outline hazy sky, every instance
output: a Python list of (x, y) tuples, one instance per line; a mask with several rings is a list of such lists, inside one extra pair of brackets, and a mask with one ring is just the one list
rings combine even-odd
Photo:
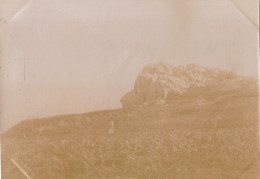
[[(1, 128), (5, 129), (23, 119), (50, 116), (59, 114), (80, 113), (95, 110), (117, 108), (121, 107), (120, 98), (132, 88), (137, 75), (147, 63), (158, 61), (164, 61), (174, 65), (192, 63), (208, 66), (214, 66), (226, 69), (233, 69), (242, 75), (257, 75), (258, 39), (257, 19), (258, 13), (257, 0), (159, 0), (37, 0), (32, 1), (22, 0), (1, 0), (0, 13), (2, 18), (0, 23), (1, 41)], [(25, 65), (25, 80), (24, 77), (24, 63)]]

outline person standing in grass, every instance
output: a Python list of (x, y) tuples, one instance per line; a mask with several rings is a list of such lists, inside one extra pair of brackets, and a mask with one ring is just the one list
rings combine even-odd
[(109, 134), (113, 134), (114, 132), (115, 125), (113, 120), (112, 120), (110, 125)]

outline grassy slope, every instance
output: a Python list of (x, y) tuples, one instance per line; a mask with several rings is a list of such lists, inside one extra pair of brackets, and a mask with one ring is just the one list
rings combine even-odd
[[(4, 179), (23, 178), (21, 172), (12, 164), (10, 158), (15, 159), (32, 178), (42, 179), (75, 178), (141, 178), (234, 178), (238, 177), (245, 178), (258, 178), (258, 109), (258, 96), (256, 82), (252, 79), (239, 78), (239, 79), (219, 82), (212, 86), (194, 89), (188, 92), (183, 96), (176, 96), (168, 101), (167, 105), (162, 106), (156, 105), (127, 109), (100, 111), (85, 114), (61, 116), (51, 118), (28, 120), (16, 125), (2, 136), (2, 145), (3, 175)], [(107, 134), (111, 119), (115, 120), (115, 134)]]

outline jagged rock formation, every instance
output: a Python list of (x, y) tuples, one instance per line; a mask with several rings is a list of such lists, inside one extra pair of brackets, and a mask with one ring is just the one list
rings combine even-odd
[(226, 79), (235, 78), (236, 74), (232, 71), (228, 71), (215, 68), (203, 67), (199, 66), (195, 64), (190, 64), (173, 67), (172, 65), (162, 62), (151, 64), (144, 67), (143, 71), (139, 74), (135, 82), (134, 89), (126, 94), (121, 98), (121, 102), (123, 107), (129, 107), (154, 103), (164, 103), (167, 98), (169, 94), (174, 95), (181, 95), (191, 88), (205, 86), (217, 81)]

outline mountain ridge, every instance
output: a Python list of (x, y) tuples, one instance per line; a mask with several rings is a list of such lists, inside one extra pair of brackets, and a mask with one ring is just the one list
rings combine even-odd
[(236, 72), (210, 67), (204, 67), (194, 64), (190, 64), (175, 66), (162, 62), (147, 64), (143, 69), (138, 75), (134, 85), (134, 89), (127, 93), (121, 98), (121, 102), (123, 107), (130, 107), (154, 103), (164, 103), (169, 93), (173, 94), (182, 95), (191, 88), (203, 86), (206, 86), (217, 81), (236, 78), (237, 76)]

